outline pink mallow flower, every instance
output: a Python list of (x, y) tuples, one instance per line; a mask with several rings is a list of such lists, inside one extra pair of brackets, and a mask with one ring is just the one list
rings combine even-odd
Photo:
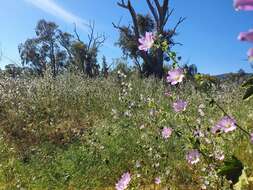
[(253, 48), (250, 48), (247, 53), (248, 59), (250, 62), (253, 62)]
[(216, 124), (215, 126), (211, 128), (211, 132), (214, 134), (216, 134), (222, 132), (221, 126)]
[(185, 77), (184, 72), (185, 71), (181, 68), (176, 68), (174, 69), (173, 69), (169, 71), (168, 70), (167, 82), (170, 83), (172, 84), (170, 85), (175, 85), (182, 82), (184, 77)]
[(116, 190), (125, 190), (128, 186), (131, 180), (131, 176), (129, 172), (124, 173), (121, 177), (121, 178), (115, 186)]
[(155, 184), (159, 185), (161, 182), (161, 181), (160, 177), (156, 177), (155, 180)]
[(198, 150), (194, 149), (192, 150), (191, 150), (187, 153), (186, 158), (189, 164), (193, 165), (194, 164), (198, 163), (200, 160), (200, 152), (199, 154)]
[(171, 136), (173, 129), (169, 127), (164, 127), (162, 131), (162, 137), (165, 139), (167, 139)]
[(241, 32), (238, 37), (238, 40), (242, 41), (246, 41), (253, 42), (253, 30), (251, 29), (247, 32)]
[(177, 100), (179, 101), (174, 102), (172, 106), (175, 112), (180, 112), (185, 111), (188, 104), (187, 102), (182, 100)]
[(139, 50), (143, 51), (147, 51), (153, 46), (155, 37), (154, 38), (154, 34), (151, 32), (146, 32), (144, 37), (139, 38), (138, 40), (140, 44), (138, 48)]
[(234, 6), (236, 10), (244, 10), (248, 11), (249, 10), (253, 10), (253, 0), (234, 0)]
[(250, 135), (250, 140), (253, 145), (253, 131)]
[(211, 131), (214, 133), (217, 133), (219, 130), (219, 132), (223, 132), (227, 133), (233, 131), (237, 128), (235, 119), (234, 119), (230, 117), (226, 116), (224, 117), (213, 127)]

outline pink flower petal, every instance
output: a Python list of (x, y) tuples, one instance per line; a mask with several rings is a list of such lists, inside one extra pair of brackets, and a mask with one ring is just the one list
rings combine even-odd
[(139, 50), (143, 51), (147, 51), (153, 46), (154, 42), (154, 36), (152, 32), (146, 32), (145, 35), (145, 37), (142, 37), (138, 39), (138, 40), (140, 44), (138, 48)]
[(164, 127), (166, 128), (163, 128), (162, 132), (162, 136), (164, 139), (168, 139), (172, 134), (173, 129), (168, 127)]
[(253, 0), (234, 0), (234, 6), (236, 10), (243, 10), (248, 11), (253, 10)]
[(246, 41), (253, 42), (253, 31), (251, 30), (247, 31), (249, 32), (241, 32), (238, 37), (238, 40), (242, 41)]
[(198, 150), (194, 149), (192, 150), (191, 150), (187, 153), (186, 158), (189, 164), (193, 165), (199, 162), (200, 160), (200, 152), (199, 154)]
[(253, 133), (252, 131), (250, 138), (251, 143), (253, 144)]

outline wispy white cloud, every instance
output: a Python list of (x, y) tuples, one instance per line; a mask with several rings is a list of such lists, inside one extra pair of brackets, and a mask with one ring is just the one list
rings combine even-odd
[(87, 32), (88, 28), (87, 27), (88, 22), (84, 19), (78, 16), (67, 10), (58, 4), (53, 0), (24, 0), (28, 3), (29, 3), (47, 13), (57, 17), (65, 21), (65, 22), (73, 24), (74, 22), (77, 26), (77, 27)]
[[(75, 23), (78, 28), (88, 33), (90, 32), (89, 26), (89, 22), (86, 20), (76, 15), (68, 10), (64, 8), (60, 5), (54, 0), (23, 0), (26, 2), (34, 6), (47, 13), (59, 18), (68, 23), (73, 24)], [(104, 46), (111, 49), (115, 49), (115, 48), (112, 42), (109, 41), (105, 42)]]

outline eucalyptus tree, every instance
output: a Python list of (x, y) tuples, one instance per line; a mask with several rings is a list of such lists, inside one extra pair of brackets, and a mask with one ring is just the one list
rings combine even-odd
[(43, 75), (46, 70), (50, 67), (54, 77), (65, 68), (68, 62), (71, 58), (71, 55), (69, 51), (69, 46), (71, 42), (72, 37), (73, 36), (67, 33), (63, 33), (59, 28), (54, 22), (48, 22), (44, 20), (40, 20), (35, 28), (35, 32), (36, 36), (33, 38), (28, 39), (23, 43), (19, 44), (19, 49), (21, 60), (23, 65), (28, 65), (36, 71), (39, 75)]
[(99, 64), (97, 64), (97, 57), (99, 49), (104, 43), (106, 39), (105, 34), (99, 34), (95, 33), (95, 23), (93, 22), (87, 26), (90, 30), (88, 37), (88, 41), (84, 42), (80, 37), (75, 26), (73, 35), (69, 33), (61, 31), (58, 25), (53, 22), (48, 22), (44, 20), (40, 20), (37, 25), (35, 31), (36, 36), (27, 40), (19, 45), (19, 49), (21, 60), (23, 65), (27, 65), (35, 71), (39, 75), (43, 76), (44, 72), (49, 68), (50, 68), (54, 77), (62, 71), (63, 71), (67, 68), (71, 67), (87, 76), (92, 77), (99, 74)]

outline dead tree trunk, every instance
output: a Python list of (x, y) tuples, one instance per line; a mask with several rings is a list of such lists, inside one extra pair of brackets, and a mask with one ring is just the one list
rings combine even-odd
[[(167, 22), (173, 11), (169, 9), (169, 0), (163, 0), (163, 3), (160, 3), (159, 0), (146, 0), (146, 2), (152, 15), (153, 19), (155, 23), (155, 31), (159, 37), (160, 34), (163, 38), (166, 38), (168, 32), (164, 30), (167, 23)], [(159, 47), (153, 55), (149, 53), (143, 51), (139, 51), (138, 54), (142, 59), (144, 63), (143, 66), (143, 71), (147, 76), (153, 75), (159, 78), (162, 78), (163, 74), (163, 70), (164, 54), (163, 50)], [(131, 15), (132, 21), (132, 29), (134, 33), (135, 37), (136, 44), (139, 44), (138, 40), (140, 37), (140, 29), (138, 23), (137, 13), (132, 5), (131, 0), (126, 0), (128, 1), (122, 0), (116, 4), (122, 8), (128, 10), (129, 14)], [(177, 26), (182, 22), (183, 22), (184, 18), (180, 18), (179, 22), (176, 25), (176, 26), (172, 32), (173, 33), (171, 37), (175, 34)], [(125, 27), (117, 26), (113, 24), (115, 28), (116, 28), (121, 31), (121, 32), (126, 33)], [(138, 64), (137, 67), (139, 67)]]

